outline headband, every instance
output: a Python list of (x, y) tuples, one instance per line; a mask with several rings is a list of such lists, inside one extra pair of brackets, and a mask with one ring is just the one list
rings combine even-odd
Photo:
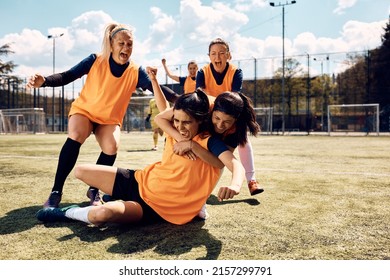
[(130, 31), (126, 28), (118, 28), (117, 30), (111, 33), (111, 38), (113, 38), (115, 34), (116, 34), (121, 31), (125, 31), (123, 30)]

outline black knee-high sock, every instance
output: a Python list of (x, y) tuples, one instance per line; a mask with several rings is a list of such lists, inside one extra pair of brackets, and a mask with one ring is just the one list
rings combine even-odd
[[(116, 159), (117, 154), (112, 155), (108, 155), (103, 152), (101, 152), (97, 161), (96, 164), (103, 165), (112, 166), (114, 163)], [(96, 189), (95, 187), (91, 186), (90, 185), (90, 189)]]
[(62, 148), (59, 157), (55, 179), (52, 191), (57, 191), (62, 194), (63, 187), (66, 179), (69, 174), (75, 165), (80, 151), (81, 143), (78, 142), (69, 138), (68, 137)]

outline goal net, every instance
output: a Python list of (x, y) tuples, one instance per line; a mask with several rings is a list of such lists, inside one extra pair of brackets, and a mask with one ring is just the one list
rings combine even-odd
[(273, 121), (273, 107), (261, 107), (257, 108), (254, 108), (254, 110), (256, 114), (256, 120), (258, 124), (259, 124), (261, 129), (261, 133), (266, 134), (272, 134), (273, 127), (272, 129)]
[(328, 110), (327, 114), (328, 122), (328, 134), (339, 132), (350, 133), (365, 133), (363, 134), (375, 133), (379, 136), (379, 104), (350, 104), (348, 105), (328, 105)]
[(136, 131), (141, 131), (150, 130), (151, 128), (150, 122), (144, 122), (147, 116), (149, 111), (149, 104), (150, 100), (155, 97), (152, 95), (145, 96), (136, 96), (132, 97), (129, 104), (123, 121), (123, 125), (122, 129), (127, 132)]
[(23, 133), (46, 133), (45, 117), (45, 113), (42, 108), (20, 108), (18, 109), (4, 109), (0, 110), (0, 133), (6, 134), (9, 133), (16, 133), (14, 134)]

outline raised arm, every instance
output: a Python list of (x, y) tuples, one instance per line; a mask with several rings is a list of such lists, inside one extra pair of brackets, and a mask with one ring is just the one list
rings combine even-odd
[(164, 57), (162, 60), (162, 64), (167, 75), (169, 77), (173, 80), (177, 82), (180, 82), (179, 76), (173, 75), (170, 71), (166, 65), (166, 60)]
[(146, 70), (148, 74), (152, 84), (154, 96), (155, 96), (156, 104), (160, 112), (162, 112), (169, 108), (169, 103), (165, 97), (159, 84), (156, 77), (157, 73), (157, 68), (151, 67), (147, 67)]
[[(142, 88), (144, 90), (148, 90), (154, 93), (153, 86), (150, 78), (147, 72), (148, 71), (141, 66), (139, 68), (139, 76), (137, 86), (138, 87)], [(180, 95), (168, 87), (163, 85), (160, 85), (160, 89), (161, 89), (165, 97), (169, 102), (174, 103)], [(151, 69), (157, 69), (155, 68), (151, 67), (153, 68)]]

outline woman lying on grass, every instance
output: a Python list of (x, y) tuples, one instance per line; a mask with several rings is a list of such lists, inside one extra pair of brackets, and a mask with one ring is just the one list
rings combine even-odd
[[(219, 159), (232, 173), (231, 185), (219, 187), (218, 200), (230, 199), (239, 193), (242, 184), (245, 179), (245, 171), (242, 165), (220, 139), (209, 135), (206, 130), (210, 107), (207, 95), (201, 89), (193, 93), (180, 96), (175, 103), (173, 109), (173, 121), (172, 126), (183, 136), (183, 141), (178, 142), (168, 135), (166, 139), (162, 160), (148, 166), (141, 170), (131, 170), (114, 167), (89, 164), (76, 166), (75, 176), (87, 184), (95, 186), (116, 200), (108, 202), (100, 206), (92, 206), (82, 207), (72, 206), (64, 208), (49, 208), (38, 211), (37, 216), (38, 220), (46, 222), (77, 220), (98, 226), (107, 222), (114, 223), (130, 223), (164, 221), (180, 225), (190, 222), (197, 215), (216, 185), (220, 177), (221, 171), (220, 167), (213, 166), (203, 159), (205, 148)], [(194, 160), (175, 154), (174, 149), (183, 149), (184, 145), (200, 160)], [(162, 112), (168, 104), (160, 91), (154, 91), (159, 108)], [(154, 87), (159, 87), (155, 76), (156, 72), (149, 69), (152, 82)]]

